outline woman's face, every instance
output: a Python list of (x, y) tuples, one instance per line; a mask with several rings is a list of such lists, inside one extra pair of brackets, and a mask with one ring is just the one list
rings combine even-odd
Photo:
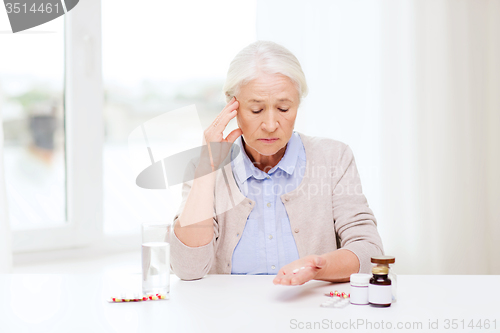
[(236, 97), (239, 103), (237, 115), (237, 122), (243, 133), (244, 140), (247, 145), (261, 155), (270, 156), (275, 154), (286, 145), (293, 133), (294, 125), (299, 104), (299, 94), (293, 82), (286, 76), (279, 74), (261, 74), (255, 79), (240, 87), (240, 92)]

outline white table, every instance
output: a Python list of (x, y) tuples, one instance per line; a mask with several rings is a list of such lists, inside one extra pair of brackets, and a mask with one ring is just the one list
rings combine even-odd
[[(312, 331), (308, 326), (320, 328), (324, 331), (338, 331), (339, 325), (347, 331), (386, 331), (388, 324), (394, 329), (398, 325), (421, 325), (420, 331), (440, 332), (445, 331), (500, 332), (500, 276), (398, 276), (398, 301), (388, 308), (349, 305), (344, 309), (322, 308), (318, 305), (328, 299), (322, 294), (335, 290), (350, 292), (349, 284), (334, 284), (318, 281), (312, 281), (302, 286), (276, 286), (272, 284), (273, 276), (247, 276), (209, 275), (198, 281), (182, 281), (172, 274), (170, 300), (129, 303), (107, 303), (104, 299), (108, 296), (113, 279), (100, 275), (0, 275), (0, 332), (219, 332), (281, 332)], [(472, 319), (475, 326), (481, 319), (482, 329), (468, 327)], [(436, 324), (437, 320), (438, 329), (429, 330), (429, 322)], [(490, 330), (484, 329), (485, 320), (489, 320)], [(452, 330), (454, 324), (458, 325), (458, 329)], [(410, 332), (417, 329), (405, 329)], [(139, 280), (139, 275), (132, 278)]]

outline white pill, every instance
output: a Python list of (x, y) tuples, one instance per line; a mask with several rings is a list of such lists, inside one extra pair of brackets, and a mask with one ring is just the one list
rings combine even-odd
[(291, 272), (294, 274), (296, 274), (299, 270), (300, 269), (295, 269)]

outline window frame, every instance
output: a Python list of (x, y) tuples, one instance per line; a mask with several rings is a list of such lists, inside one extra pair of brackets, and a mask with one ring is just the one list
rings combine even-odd
[(102, 150), (104, 137), (103, 111), (103, 90), (101, 60), (101, 0), (96, 0), (80, 1), (78, 5), (64, 16), (65, 23), (64, 36), (65, 62), (64, 87), (66, 175), (66, 211), (67, 220), (64, 225), (50, 226), (28, 229), (12, 230), (12, 248), (14, 253), (18, 253), (86, 246), (103, 238), (103, 182), (102, 178), (103, 166)]

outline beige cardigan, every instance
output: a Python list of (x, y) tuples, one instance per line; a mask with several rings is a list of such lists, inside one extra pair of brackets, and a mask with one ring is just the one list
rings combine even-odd
[[(337, 140), (310, 136), (297, 132), (300, 136), (306, 152), (306, 167), (303, 179), (296, 189), (280, 196), (288, 214), (293, 234), (300, 257), (314, 254), (321, 255), (341, 248), (350, 250), (358, 257), (360, 264), (360, 273), (369, 273), (371, 270), (370, 257), (383, 254), (382, 242), (377, 230), (375, 218), (362, 192), (360, 180), (353, 154), (349, 146)], [(236, 183), (232, 172), (231, 163), (227, 163), (224, 168), (227, 176), (227, 184), (221, 169), (217, 171), (214, 198), (214, 236), (211, 242), (201, 247), (190, 247), (181, 242), (172, 230), (171, 237), (171, 267), (174, 273), (182, 279), (189, 280), (202, 278), (205, 274), (231, 274), (232, 254), (242, 234), (248, 217), (255, 204), (241, 193)], [(182, 193), (183, 199), (180, 207), (174, 218), (174, 225), (183, 209), (193, 181), (184, 182)], [(192, 160), (190, 173), (195, 169), (196, 162)]]

